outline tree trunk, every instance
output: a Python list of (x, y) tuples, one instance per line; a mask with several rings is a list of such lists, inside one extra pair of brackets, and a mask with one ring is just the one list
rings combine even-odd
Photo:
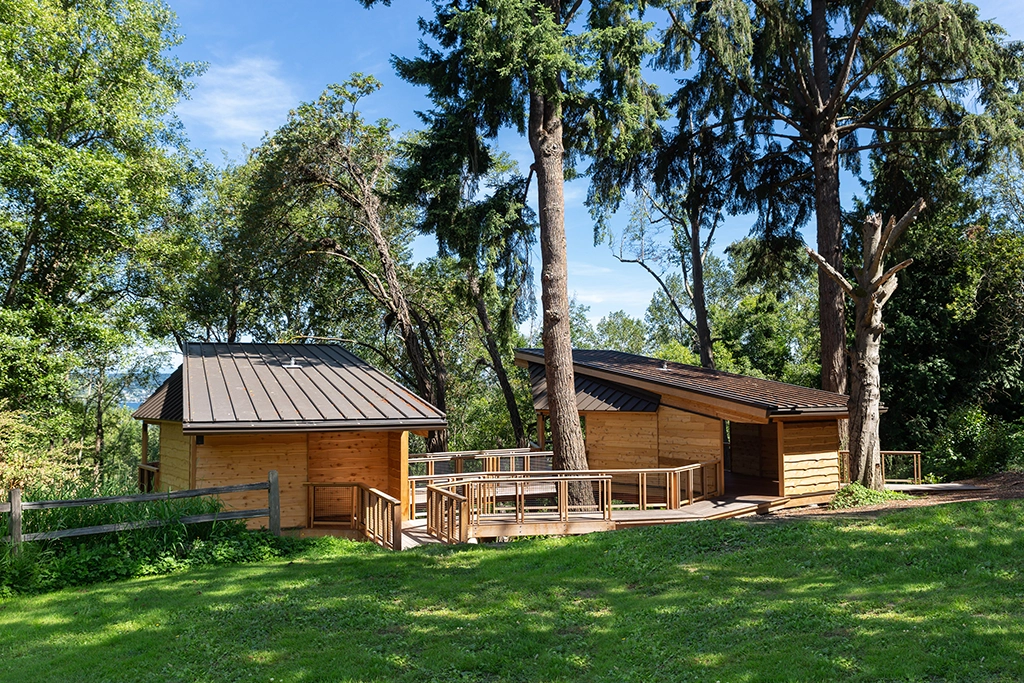
[[(554, 465), (555, 469), (584, 470), (588, 467), (575, 393), (567, 284), (566, 239), (564, 221), (564, 200), (563, 135), (560, 104), (548, 98), (534, 87), (530, 95), (529, 136), (538, 183), (538, 199), (542, 268), (541, 272), (544, 352)], [(576, 485), (570, 489), (570, 505), (591, 504), (593, 497), (589, 486)]]
[(700, 214), (690, 217), (690, 244), (692, 267), (692, 300), (700, 353), (701, 366), (710, 369), (715, 369), (713, 350), (713, 342), (708, 318), (703, 267), (703, 255), (700, 237)]
[(526, 434), (516, 397), (505, 370), (504, 361), (499, 350), (490, 321), (484, 298), (479, 286), (479, 280), (476, 272), (475, 265), (469, 268), (467, 279), (470, 293), (474, 300), (478, 317), (483, 333), (483, 340), (491, 360), (491, 364), (496, 374), (508, 410), (516, 441), (516, 447), (525, 448), (529, 446), (529, 441)]
[[(827, 130), (820, 132), (812, 151), (812, 160), (815, 178), (815, 207), (817, 223), (817, 241), (818, 253), (838, 272), (843, 272), (842, 243), (842, 220), (839, 190), (838, 137), (834, 125), (829, 125)], [(822, 389), (838, 393), (847, 393), (847, 371), (844, 350), (846, 346), (846, 336), (843, 292), (838, 284), (819, 273), (818, 283), (819, 303), (819, 323), (821, 350), (821, 379)]]
[[(443, 394), (435, 385), (425, 359), (421, 342), (413, 322), (408, 301), (398, 275), (398, 270), (380, 223), (379, 201), (375, 196), (363, 197), (363, 207), (366, 218), (366, 231), (375, 247), (387, 287), (385, 303), (393, 313), (415, 376), (419, 395), (444, 412), (447, 410)], [(431, 430), (424, 442), (428, 452), (441, 452), (447, 447), (446, 433)]]
[(863, 247), (863, 266), (856, 270), (856, 284), (852, 284), (836, 269), (829, 264), (826, 257), (808, 249), (810, 255), (820, 267), (819, 280), (828, 279), (854, 299), (856, 306), (855, 345), (852, 351), (852, 378), (849, 404), (849, 440), (851, 480), (875, 490), (884, 489), (879, 438), (880, 376), (880, 343), (883, 330), (882, 309), (897, 287), (897, 273), (912, 263), (909, 259), (885, 271), (885, 259), (899, 237), (925, 206), (923, 200), (919, 200), (898, 222), (891, 219), (883, 232), (881, 217), (877, 214), (869, 216), (862, 227)]
[[(818, 102), (811, 117), (812, 140), (811, 159), (814, 174), (817, 229), (817, 251), (837, 273), (842, 273), (842, 220), (839, 187), (839, 140), (834, 113), (829, 106), (833, 96), (829, 60), (830, 27), (827, 10), (827, 0), (811, 0), (811, 42), (813, 66), (813, 86), (817, 93)], [(847, 374), (845, 353), (846, 339), (843, 292), (838, 284), (819, 274), (819, 322), (821, 350), (821, 383), (824, 390), (845, 394), (847, 389)]]
[(868, 488), (882, 491), (884, 484), (881, 467), (879, 433), (880, 407), (880, 343), (882, 330), (881, 307), (875, 306), (869, 312), (866, 298), (856, 298), (857, 322), (855, 335), (855, 348), (852, 354), (849, 434), (850, 438), (850, 469), (851, 481), (856, 481)]

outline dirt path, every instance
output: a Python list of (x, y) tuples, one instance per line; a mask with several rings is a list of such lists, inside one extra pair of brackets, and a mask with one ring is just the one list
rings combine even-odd
[(776, 512), (769, 516), (778, 518), (801, 517), (820, 517), (841, 516), (853, 518), (872, 518), (889, 511), (906, 508), (945, 504), (950, 503), (1024, 498), (1024, 473), (1014, 473), (1006, 472), (990, 476), (967, 480), (960, 483), (982, 487), (982, 489), (958, 491), (945, 491), (919, 495), (910, 500), (894, 500), (882, 504), (848, 509), (830, 510), (822, 506), (815, 506), (788, 509)]

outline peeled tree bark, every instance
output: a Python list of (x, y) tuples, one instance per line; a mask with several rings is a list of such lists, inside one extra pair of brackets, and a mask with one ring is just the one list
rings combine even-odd
[(862, 227), (863, 253), (863, 266), (854, 269), (856, 283), (851, 283), (822, 256), (808, 247), (807, 252), (826, 276), (855, 301), (856, 311), (854, 348), (848, 351), (851, 359), (851, 388), (849, 404), (850, 472), (851, 480), (873, 490), (884, 489), (879, 438), (880, 392), (880, 341), (885, 327), (882, 321), (882, 309), (898, 286), (897, 273), (913, 263), (911, 258), (885, 270), (885, 260), (899, 238), (925, 207), (925, 201), (920, 198), (898, 222), (893, 216), (883, 228), (882, 217), (878, 214), (867, 216)]

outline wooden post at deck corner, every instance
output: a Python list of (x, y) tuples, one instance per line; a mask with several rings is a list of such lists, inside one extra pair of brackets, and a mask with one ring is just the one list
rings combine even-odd
[(281, 519), (280, 500), (279, 479), (277, 470), (270, 470), (268, 473), (268, 499), (269, 521), (269, 530), (275, 536), (281, 536)]
[(543, 413), (537, 411), (536, 415), (537, 419), (537, 441), (540, 452), (546, 450), (545, 435), (545, 418)]

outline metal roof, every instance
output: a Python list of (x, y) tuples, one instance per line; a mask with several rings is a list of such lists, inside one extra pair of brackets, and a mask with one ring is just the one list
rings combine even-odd
[[(185, 433), (295, 431), (299, 432), (374, 429), (444, 429), (447, 425), (444, 414), (361, 359), (337, 346), (308, 344), (245, 344), (189, 343), (185, 349), (180, 393), (182, 404), (181, 417)], [(155, 393), (137, 412), (137, 416), (157, 397)]]
[[(656, 412), (661, 401), (658, 395), (640, 389), (625, 387), (615, 383), (586, 376), (578, 372), (575, 377), (576, 400), (579, 411), (600, 412)], [(530, 363), (529, 368), (534, 409), (539, 411), (548, 410), (547, 391), (544, 364)]]
[(182, 368), (179, 366), (150, 397), (143, 402), (133, 415), (135, 419), (155, 421), (183, 422), (182, 377)]
[[(605, 372), (629, 380), (637, 380), (670, 388), (680, 389), (753, 407), (762, 408), (773, 414), (825, 412), (845, 413), (847, 409), (848, 396), (841, 394), (774, 381), (740, 375), (615, 351), (577, 349), (572, 352), (575, 372), (586, 375), (588, 370)], [(517, 359), (531, 363), (543, 362), (543, 349), (516, 349)]]

